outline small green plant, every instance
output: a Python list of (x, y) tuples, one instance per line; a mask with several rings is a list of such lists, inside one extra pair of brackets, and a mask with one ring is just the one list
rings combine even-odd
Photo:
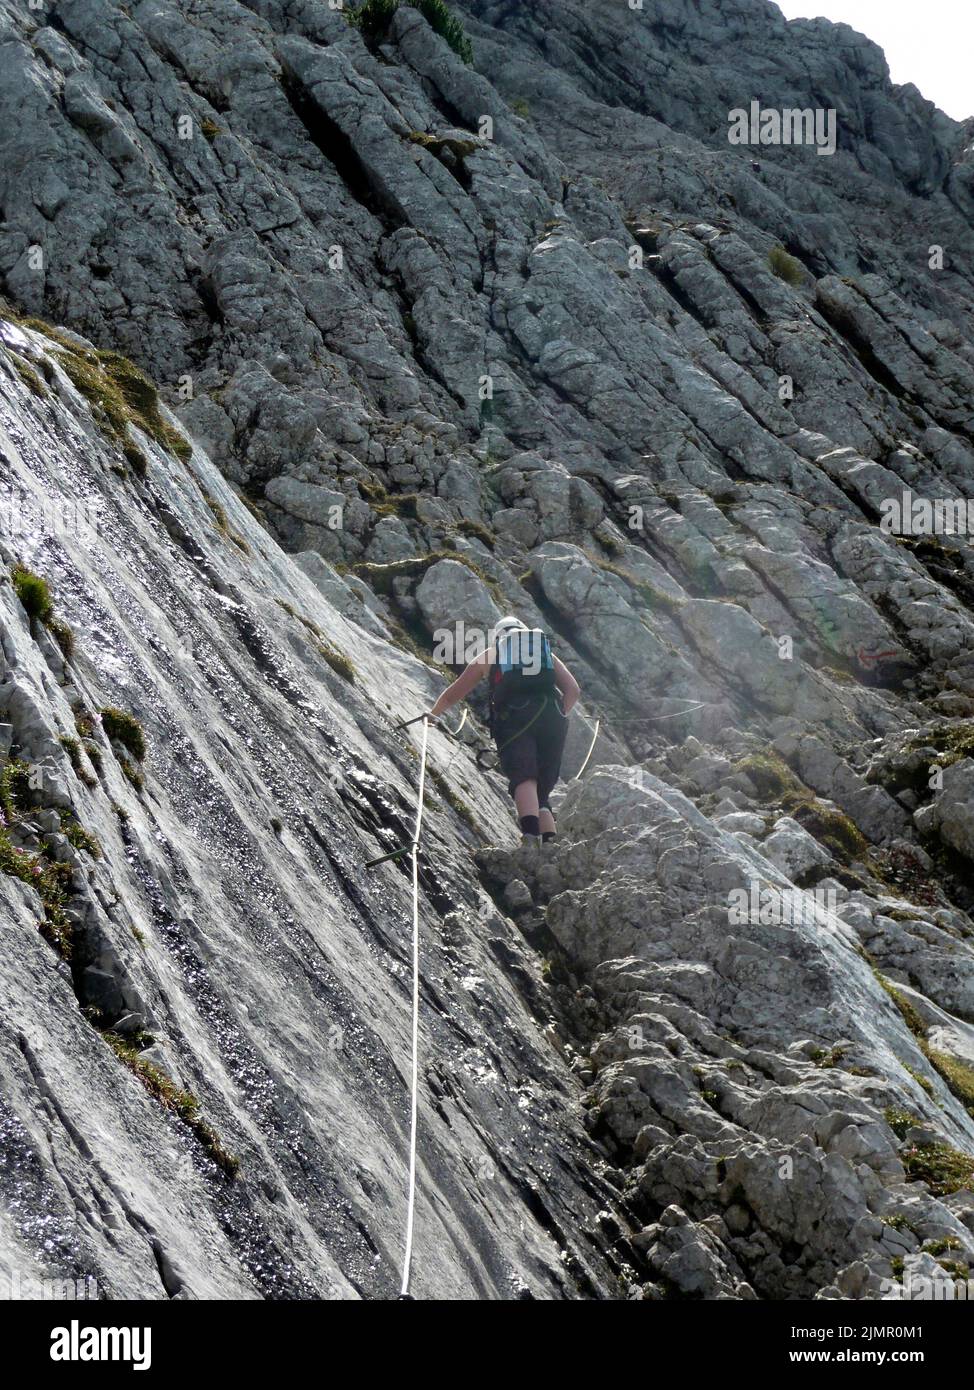
[(131, 714), (116, 707), (105, 707), (100, 710), (102, 726), (108, 740), (120, 743), (139, 763), (144, 760), (146, 752), (146, 743), (143, 729), (137, 720)]
[(143, 452), (135, 444), (126, 444), (123, 448), (123, 453), (133, 472), (140, 478), (144, 478), (148, 471), (148, 462)]
[(417, 504), (419, 500), (419, 495), (415, 493), (391, 494), (383, 494), (382, 499), (374, 501), (371, 509), (375, 515), (382, 517), (390, 516), (407, 517), (413, 520), (417, 519)]
[(837, 1045), (830, 1050), (813, 1049), (810, 1056), (817, 1067), (823, 1069), (833, 1069), (838, 1067), (847, 1049)]
[(941, 1256), (952, 1250), (961, 1249), (961, 1242), (957, 1237), (949, 1236), (925, 1242), (922, 1247), (923, 1252), (928, 1253), (935, 1257)]
[[(464, 31), (461, 23), (450, 11), (444, 0), (407, 0), (408, 4), (420, 12), (434, 31), (442, 37), (463, 62), (469, 65), (473, 62), (472, 46)], [(349, 22), (357, 26), (366, 42), (375, 45), (386, 37), (393, 18), (400, 6), (400, 0), (366, 0), (363, 4), (349, 14)]]
[(922, 1019), (918, 1012), (902, 992), (878, 970), (874, 968), (873, 973), (881, 987), (891, 999), (899, 1011), (911, 1033), (919, 1040), (924, 1040), (926, 1033), (926, 1029)]
[(143, 774), (127, 759), (123, 758), (120, 763), (121, 770), (127, 779), (136, 790), (141, 792), (144, 788), (145, 783)]
[(966, 1109), (969, 1115), (974, 1116), (974, 1067), (946, 1053), (937, 1050), (925, 1044), (923, 1049), (928, 1060), (941, 1076), (950, 1091)]
[(906, 751), (913, 751), (921, 747), (932, 747), (938, 750), (940, 767), (945, 768), (964, 758), (974, 757), (974, 719), (953, 724), (947, 724), (940, 726), (907, 744)]
[(899, 1139), (903, 1140), (910, 1129), (921, 1124), (919, 1117), (914, 1114), (899, 1107), (888, 1107), (884, 1112), (884, 1117), (888, 1126)]
[(462, 518), (451, 528), (451, 532), (474, 537), (482, 541), (489, 550), (494, 551), (496, 538), (489, 528), (474, 519)]
[(75, 817), (68, 812), (61, 812), (60, 816), (62, 832), (73, 847), (77, 850), (89, 853), (94, 858), (99, 860), (102, 856), (101, 847), (96, 837), (82, 827)]
[(18, 562), (12, 567), (11, 576), (14, 591), (31, 620), (47, 625), (54, 615), (54, 604), (50, 589), (46, 580)]
[(213, 1129), (200, 1115), (200, 1103), (192, 1093), (178, 1088), (163, 1071), (141, 1055), (137, 1043), (147, 1041), (143, 1038), (127, 1039), (108, 1030), (101, 1035), (122, 1063), (134, 1074), (151, 1096), (185, 1123), (211, 1158), (231, 1180), (236, 1176), (240, 1166), (239, 1159), (228, 1152)]
[(974, 1187), (974, 1158), (941, 1142), (914, 1146), (899, 1153), (909, 1180), (926, 1182), (933, 1196), (943, 1196), (952, 1192)]
[(104, 435), (112, 442), (122, 447), (129, 442), (127, 436), (128, 427), (131, 423), (185, 463), (191, 457), (192, 447), (188, 440), (165, 420), (160, 409), (158, 391), (150, 380), (130, 360), (115, 352), (90, 349), (70, 334), (37, 317), (17, 318), (23, 326), (43, 335), (59, 346), (57, 357), (60, 365), (75, 387), (90, 403), (95, 418)]
[(59, 646), (65, 661), (72, 661), (75, 650), (75, 641), (73, 631), (68, 623), (56, 616), (53, 596), (48, 581), (21, 563), (17, 563), (11, 569), (11, 581), (15, 592), (31, 621), (45, 626)]
[(455, 560), (473, 572), (498, 599), (504, 600), (496, 584), (467, 554), (450, 549), (438, 549), (423, 555), (405, 558), (387, 563), (357, 562), (350, 567), (352, 573), (369, 583), (375, 592), (385, 595), (392, 595), (392, 581), (398, 577), (418, 578), (441, 559)]
[[(480, 147), (476, 139), (462, 139), (450, 136), (438, 136), (420, 131), (412, 131), (408, 137), (411, 142), (427, 149), (439, 159), (451, 166), (453, 161), (462, 164), (465, 159)], [(404, 315), (404, 325), (411, 337), (415, 335), (416, 327), (413, 315)]]
[(200, 485), (200, 490), (216, 522), (217, 528), (222, 537), (232, 542), (245, 554), (249, 555), (252, 553), (249, 545), (242, 537), (231, 528), (226, 511), (222, 504), (217, 500), (204, 488)]
[(76, 775), (83, 784), (91, 788), (97, 785), (97, 779), (88, 771), (82, 756), (82, 746), (78, 739), (68, 736), (59, 736), (59, 742), (66, 752), (72, 767)]
[(205, 118), (201, 123), (200, 129), (205, 138), (211, 143), (218, 136), (223, 133), (223, 128), (209, 118)]
[(928, 1096), (934, 1096), (934, 1087), (928, 1078), (924, 1077), (920, 1072), (907, 1064), (903, 1064), (904, 1069), (925, 1092)]
[(66, 347), (58, 354), (59, 362), (75, 387), (90, 403), (95, 417), (106, 437), (122, 448), (129, 442), (127, 432), (130, 424), (137, 426), (147, 435), (185, 463), (191, 457), (192, 447), (188, 440), (165, 420), (160, 409), (157, 389), (147, 376), (128, 359), (115, 352), (92, 352), (57, 334), (45, 324), (40, 329)]
[(275, 601), (287, 614), (310, 632), (314, 638), (317, 652), (335, 672), (351, 683), (355, 684), (357, 673), (353, 663), (332, 644), (328, 640), (318, 625), (297, 612), (293, 606), (287, 601), (277, 598)]
[(595, 552), (585, 549), (582, 553), (602, 572), (611, 575), (621, 580), (633, 589), (650, 607), (673, 611), (683, 606), (685, 600), (672, 595), (652, 584), (638, 574), (623, 566), (607, 560)]
[(19, 759), (10, 759), (5, 764), (0, 775), (0, 806), (7, 821), (11, 824), (22, 815), (29, 813), (33, 806), (31, 782), (31, 769), (27, 763)]
[(450, 806), (473, 831), (479, 834), (479, 827), (475, 817), (469, 806), (453, 789), (448, 779), (434, 767), (429, 766), (428, 771), (431, 780), (437, 791)]
[(21, 379), (31, 392), (39, 399), (45, 399), (50, 395), (49, 390), (36, 371), (18, 355), (11, 353), (11, 360), (14, 367)]
[[(931, 1047), (926, 1038), (926, 1026), (920, 1014), (901, 991), (873, 966), (873, 972), (878, 982), (896, 1006), (926, 1059), (943, 1080), (949, 1090), (964, 1106), (970, 1115), (974, 1118), (974, 1067), (951, 1055)], [(933, 1094), (932, 1084), (907, 1065), (905, 1068), (929, 1094)]]
[(450, 47), (465, 64), (473, 65), (473, 53), (472, 46), (464, 31), (462, 24), (451, 12), (443, 0), (410, 0), (411, 5), (420, 11), (432, 29), (444, 39)]
[(794, 287), (802, 284), (805, 278), (805, 270), (801, 263), (787, 252), (784, 247), (779, 245), (772, 248), (768, 257), (770, 268), (777, 277)]
[(525, 119), (529, 118), (531, 114), (531, 108), (529, 102), (523, 98), (514, 98), (509, 103), (511, 110), (519, 116)]
[(320, 638), (317, 649), (319, 654), (334, 671), (347, 681), (354, 684), (356, 680), (356, 671), (352, 662), (324, 638)]
[(400, 0), (365, 0), (365, 3), (349, 13), (349, 22), (358, 28), (367, 43), (374, 44), (381, 42), (385, 38), (393, 18), (399, 7)]
[(64, 959), (71, 959), (72, 931), (65, 910), (73, 872), (72, 865), (65, 863), (53, 863), (41, 855), (35, 855), (13, 845), (5, 828), (0, 830), (0, 872), (15, 877), (35, 890), (39, 896), (46, 915), (39, 928), (42, 935)]
[(72, 930), (65, 908), (70, 889), (73, 870), (71, 864), (54, 862), (44, 853), (34, 854), (14, 844), (11, 835), (22, 815), (31, 810), (30, 767), (19, 760), (8, 760), (0, 773), (0, 872), (15, 877), (36, 891), (44, 909), (44, 919), (40, 925), (41, 934), (66, 959), (71, 958)]
[(785, 762), (775, 753), (753, 753), (745, 756), (735, 764), (735, 770), (744, 773), (754, 785), (759, 795), (764, 798), (779, 797), (786, 793), (796, 793), (804, 797), (810, 794), (808, 789), (799, 781)]
[(54, 617), (47, 623), (48, 629), (61, 651), (66, 662), (72, 661), (75, 654), (75, 640), (73, 630), (64, 620)]

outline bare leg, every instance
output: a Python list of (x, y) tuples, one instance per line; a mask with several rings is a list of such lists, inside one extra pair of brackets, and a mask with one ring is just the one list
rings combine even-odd
[(539, 811), (537, 781), (532, 780), (520, 782), (515, 789), (514, 796), (515, 803), (519, 817), (531, 816), (538, 817)]
[(542, 834), (554, 834), (556, 829), (554, 815), (548, 806), (540, 808), (539, 814), (540, 828)]

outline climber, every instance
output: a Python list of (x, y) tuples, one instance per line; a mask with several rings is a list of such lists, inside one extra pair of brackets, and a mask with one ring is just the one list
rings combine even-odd
[(484, 676), (489, 676), (490, 729), (496, 743), (501, 770), (509, 778), (509, 791), (515, 802), (525, 846), (554, 840), (556, 829), (549, 798), (558, 779), (567, 730), (568, 715), (580, 696), (580, 686), (562, 662), (551, 653), (547, 637), (538, 629), (530, 629), (513, 615), (499, 619), (487, 648), (474, 659), (428, 711), (429, 718), (438, 718), (468, 695)]

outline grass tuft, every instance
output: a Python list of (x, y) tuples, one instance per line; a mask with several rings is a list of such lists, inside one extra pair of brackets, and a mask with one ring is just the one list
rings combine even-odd
[(32, 623), (39, 623), (46, 627), (59, 647), (66, 662), (71, 662), (75, 653), (75, 641), (73, 631), (68, 623), (56, 616), (54, 600), (48, 581), (21, 563), (16, 563), (11, 570), (11, 581), (15, 592)]
[(20, 563), (14, 565), (11, 571), (11, 578), (15, 593), (31, 619), (46, 625), (54, 617), (54, 604), (50, 588), (46, 580)]
[[(92, 788), (97, 785), (97, 779), (88, 771), (82, 756), (82, 746), (78, 739), (64, 735), (59, 737), (59, 742), (66, 752), (72, 767), (76, 775), (85, 786)], [(84, 748), (87, 752), (87, 743)]]
[(225, 1148), (213, 1128), (201, 1117), (199, 1100), (190, 1092), (179, 1089), (163, 1071), (141, 1055), (137, 1042), (107, 1030), (101, 1035), (122, 1063), (134, 1074), (151, 1096), (185, 1123), (211, 1158), (231, 1180), (237, 1175), (240, 1165), (239, 1159)]
[[(465, 64), (471, 65), (473, 61), (473, 50), (461, 23), (451, 12), (443, 0), (406, 0), (407, 4), (421, 13), (435, 32), (441, 36)], [(393, 18), (400, 7), (401, 0), (366, 0), (363, 4), (348, 14), (348, 21), (357, 27), (366, 41), (373, 45), (380, 43), (386, 37)]]
[(143, 728), (132, 714), (115, 707), (104, 707), (100, 711), (102, 726), (108, 740), (119, 742), (139, 763), (144, 760), (146, 752), (146, 743)]
[(40, 925), (40, 932), (65, 960), (71, 958), (72, 930), (65, 908), (70, 891), (73, 869), (69, 863), (53, 862), (44, 852), (35, 854), (13, 843), (12, 834), (22, 816), (32, 809), (30, 790), (30, 767), (20, 760), (9, 760), (0, 772), (0, 872), (16, 878), (36, 891), (44, 908), (44, 919)]
[(325, 639), (321, 638), (318, 642), (317, 650), (319, 654), (333, 670), (348, 682), (354, 684), (356, 680), (356, 670), (354, 664), (342, 653)]
[(14, 367), (21, 379), (35, 397), (46, 400), (50, 393), (46, 385), (36, 371), (16, 353), (11, 352), (11, 360)]
[(184, 463), (192, 456), (192, 445), (181, 433), (167, 422), (161, 413), (157, 388), (136, 365), (119, 353), (88, 348), (67, 333), (36, 317), (18, 319), (21, 325), (41, 334), (58, 345), (57, 359), (74, 386), (89, 401), (95, 419), (106, 438), (122, 448), (129, 442), (127, 436), (129, 424), (134, 425)]
[(928, 1184), (932, 1195), (939, 1197), (958, 1191), (974, 1187), (974, 1157), (941, 1143), (912, 1146), (900, 1152), (900, 1157), (905, 1166), (909, 1181), (922, 1181)]

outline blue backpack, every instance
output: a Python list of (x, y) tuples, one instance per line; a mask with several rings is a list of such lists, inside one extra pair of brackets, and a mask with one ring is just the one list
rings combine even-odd
[(492, 727), (502, 709), (513, 700), (519, 702), (525, 698), (544, 698), (556, 689), (554, 662), (547, 636), (539, 629), (509, 629), (497, 639), (489, 681), (491, 722)]

